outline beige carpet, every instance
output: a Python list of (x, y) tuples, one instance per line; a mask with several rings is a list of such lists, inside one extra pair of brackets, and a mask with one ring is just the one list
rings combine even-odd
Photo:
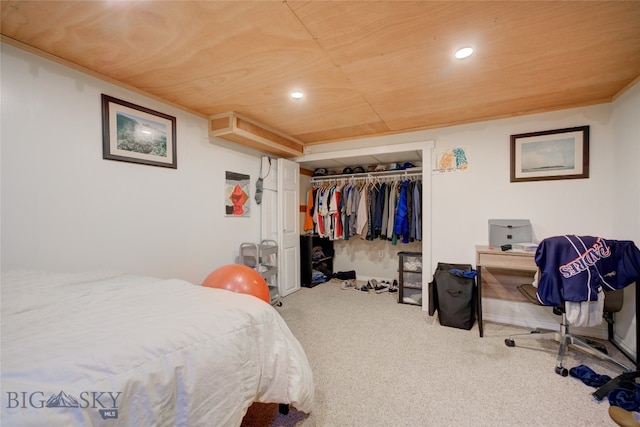
[[(503, 340), (511, 333), (529, 332), (521, 328), (485, 322), (485, 337), (479, 339), (477, 325), (470, 331), (440, 326), (436, 317), (430, 317), (419, 307), (396, 303), (395, 295), (341, 290), (339, 282), (329, 282), (310, 289), (304, 288), (284, 298), (279, 311), (305, 349), (314, 373), (316, 390), (315, 408), (309, 415), (293, 410), (286, 416), (277, 414), (271, 427), (407, 426), (615, 426), (609, 416), (607, 401), (598, 402), (590, 395), (595, 390), (573, 377), (561, 377), (554, 372), (557, 345), (553, 342), (519, 341), (514, 349), (506, 347)], [(576, 351), (571, 351), (566, 358), (565, 367), (570, 368), (584, 363), (598, 373), (616, 376), (619, 372)], [(632, 364), (622, 356), (618, 356), (623, 363)], [(610, 354), (620, 354), (610, 346)]]

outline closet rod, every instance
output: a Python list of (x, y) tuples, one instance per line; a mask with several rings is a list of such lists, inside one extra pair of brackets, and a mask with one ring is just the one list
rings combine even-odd
[(422, 168), (420, 167), (402, 170), (383, 171), (352, 174), (344, 174), (332, 175), (317, 177), (312, 177), (310, 182), (314, 183), (333, 180), (348, 179), (354, 178), (357, 179), (368, 179), (376, 177), (389, 178), (417, 176), (422, 176)]

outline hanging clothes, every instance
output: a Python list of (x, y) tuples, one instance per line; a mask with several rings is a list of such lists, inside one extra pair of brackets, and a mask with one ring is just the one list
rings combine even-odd
[(409, 235), (410, 229), (407, 200), (408, 194), (409, 180), (402, 181), (400, 188), (400, 192), (397, 211), (396, 212), (396, 216), (394, 229), (398, 237), (402, 237), (402, 243), (409, 243)]
[(305, 212), (305, 220), (303, 226), (303, 230), (306, 232), (314, 231), (315, 225), (313, 220), (314, 200), (314, 192), (316, 188), (312, 185), (307, 192), (307, 204)]
[(369, 215), (368, 213), (369, 185), (368, 183), (361, 187), (360, 194), (360, 200), (358, 208), (357, 217), (358, 215), (357, 222), (356, 234), (362, 238), (366, 238), (366, 230), (368, 226), (368, 219)]
[(421, 180), (416, 180), (414, 188), (413, 207), (413, 211), (412, 211), (414, 227), (413, 228), (414, 232), (413, 236), (415, 240), (420, 241), (422, 240), (422, 184)]
[(394, 246), (397, 242), (397, 235), (394, 228), (395, 226), (395, 220), (397, 207), (398, 195), (398, 181), (394, 181), (392, 184), (389, 195), (389, 215), (387, 223), (387, 240), (391, 241)]
[(334, 240), (342, 239), (347, 240), (357, 235), (362, 239), (372, 241), (378, 239), (389, 241), (395, 246), (400, 240), (403, 244), (422, 240), (422, 180), (416, 177), (410, 178), (405, 175), (404, 178), (397, 176), (371, 180), (367, 177), (365, 182), (358, 180), (343, 181), (331, 180), (333, 183), (316, 184), (312, 183), (307, 194), (307, 205), (303, 229), (307, 231), (313, 230), (318, 236)]
[(359, 206), (361, 198), (361, 193), (362, 189), (360, 184), (354, 184), (351, 193), (352, 197), (350, 205), (351, 205), (351, 210), (350, 225), (349, 236), (352, 237), (358, 235), (357, 231), (359, 218)]
[(389, 209), (389, 197), (390, 189), (391, 185), (384, 184), (384, 189), (383, 201), (382, 220), (382, 224), (381, 228), (380, 239), (386, 240), (387, 236), (388, 223)]

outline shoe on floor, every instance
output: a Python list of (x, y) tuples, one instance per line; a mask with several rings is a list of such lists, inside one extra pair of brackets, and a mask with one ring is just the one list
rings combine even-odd
[(358, 291), (367, 292), (368, 294), (369, 290), (366, 284), (360, 285), (356, 284), (354, 287), (354, 290)]
[(386, 285), (380, 285), (375, 288), (375, 292), (379, 294), (379, 293), (383, 293), (389, 291), (389, 287)]
[(640, 413), (635, 411), (629, 411), (617, 406), (609, 406), (609, 414), (612, 420), (618, 425), (624, 427), (640, 427)]
[(394, 278), (393, 283), (390, 287), (389, 285), (388, 292), (390, 293), (394, 293), (398, 292), (398, 283)]

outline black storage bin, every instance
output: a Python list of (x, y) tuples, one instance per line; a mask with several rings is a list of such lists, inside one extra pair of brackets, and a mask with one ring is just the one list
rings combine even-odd
[(465, 264), (438, 263), (436, 270), (433, 277), (433, 281), (429, 285), (429, 315), (434, 315), (437, 310), (439, 319), (441, 325), (468, 330), (472, 328), (475, 322), (475, 301), (476, 297), (475, 284), (475, 278), (470, 278), (451, 273), (451, 270), (459, 270), (463, 272), (473, 272), (472, 265)]

